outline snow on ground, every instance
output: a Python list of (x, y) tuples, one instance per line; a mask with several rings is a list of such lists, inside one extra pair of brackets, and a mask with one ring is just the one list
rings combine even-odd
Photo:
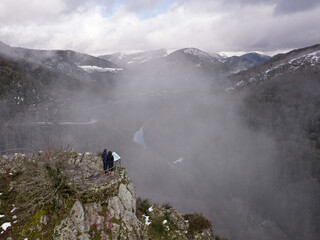
[(0, 193), (0, 197), (2, 194), (4, 193)]
[(209, 54), (202, 51), (198, 49), (194, 48), (186, 48), (188, 49), (184, 49), (184, 53), (185, 53), (196, 56), (200, 58), (208, 59), (212, 59), (212, 58)]
[(1, 227), (5, 232), (7, 228), (11, 226), (11, 223), (10, 222), (6, 222), (2, 224)]
[(313, 68), (319, 68), (320, 66), (320, 51), (316, 51), (311, 53), (300, 56), (292, 59), (287, 62), (283, 63), (268, 69), (262, 74), (258, 74), (253, 78), (248, 79), (250, 80), (242, 80), (238, 81), (235, 85), (235, 87), (242, 87), (248, 84), (248, 82), (257, 82), (263, 80), (269, 79), (280, 75), (284, 72), (293, 72), (298, 69), (305, 66), (310, 66)]
[(98, 72), (111, 72), (115, 73), (119, 71), (121, 71), (124, 69), (122, 68), (106, 68), (95, 66), (87, 65), (83, 65), (81, 66), (77, 66), (79, 67), (85, 71), (89, 73)]
[(14, 207), (10, 212), (12, 213), (13, 212), (18, 208)]
[(0, 213), (0, 218), (4, 217), (6, 215), (1, 215)]
[(146, 225), (150, 225), (151, 223), (152, 222), (148, 220), (151, 220), (149, 218), (151, 217), (144, 215), (141, 216), (145, 217), (145, 223)]
[(163, 225), (167, 223), (167, 220), (163, 220), (162, 224), (163, 222)]
[(151, 212), (153, 211), (153, 205), (150, 207), (149, 207), (148, 211)]

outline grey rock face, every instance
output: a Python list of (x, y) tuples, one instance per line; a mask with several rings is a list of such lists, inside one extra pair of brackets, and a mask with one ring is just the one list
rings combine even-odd
[[(141, 223), (136, 216), (136, 208), (135, 189), (127, 174), (122, 172), (123, 173), (117, 173), (117, 177), (113, 179), (104, 186), (100, 186), (94, 189), (89, 188), (89, 193), (96, 192), (102, 198), (98, 201), (94, 200), (94, 194), (92, 199), (89, 197), (84, 204), (77, 200), (71, 209), (68, 217), (62, 221), (60, 225), (55, 228), (55, 235), (57, 240), (68, 239), (90, 239), (94, 237), (99, 237), (102, 239), (141, 239), (140, 230)], [(109, 196), (110, 192), (107, 191), (111, 189), (113, 196)], [(88, 160), (84, 160), (83, 164), (87, 161)]]
[(89, 240), (91, 236), (87, 233), (89, 229), (88, 230), (89, 225), (87, 220), (85, 217), (85, 212), (83, 206), (80, 201), (76, 201), (72, 208), (71, 208), (69, 216), (66, 219), (62, 220), (61, 224), (55, 228), (55, 239), (59, 240), (70, 239), (78, 239), (80, 238), (84, 240), (88, 239)]

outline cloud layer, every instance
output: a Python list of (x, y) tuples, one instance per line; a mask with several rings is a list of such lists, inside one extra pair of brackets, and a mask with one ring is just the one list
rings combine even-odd
[(320, 43), (320, 33), (316, 24), (320, 21), (320, 5), (318, 0), (307, 0), (302, 2), (298, 0), (289, 1), (283, 0), (217, 0), (213, 1), (197, 0), (147, 0), (129, 1), (110, 0), (106, 1), (100, 0), (91, 1), (87, 0), (76, 1), (58, 0), (47, 1), (35, 0), (24, 1), (8, 0), (2, 0), (0, 4), (0, 40), (10, 45), (32, 48), (49, 49), (69, 49), (92, 54), (101, 54), (121, 51), (125, 52), (163, 48), (174, 49), (185, 47), (196, 47), (206, 51), (215, 52), (225, 51), (229, 52), (244, 51), (278, 51)]

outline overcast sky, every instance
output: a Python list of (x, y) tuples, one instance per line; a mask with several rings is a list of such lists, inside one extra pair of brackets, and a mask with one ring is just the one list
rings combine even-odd
[(210, 52), (240, 52), (259, 51), (270, 53), (277, 51), (285, 51), (290, 49), (309, 46), (320, 42), (320, 0), (134, 0), (11, 0), (0, 0), (0, 40), (12, 46), (42, 49), (70, 49), (95, 55), (118, 52), (129, 52), (165, 48), (172, 50), (187, 47), (195, 47)]

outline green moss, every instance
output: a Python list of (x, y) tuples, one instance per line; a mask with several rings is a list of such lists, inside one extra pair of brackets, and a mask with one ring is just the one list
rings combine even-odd
[(110, 223), (114, 223), (120, 225), (121, 225), (121, 219), (117, 219), (114, 217), (112, 217), (109, 221)]
[(152, 221), (150, 225), (148, 227), (148, 234), (151, 239), (159, 240), (162, 239), (168, 240), (170, 239), (168, 234), (166, 231), (165, 227), (163, 223), (164, 218), (159, 218), (155, 219), (152, 219)]
[(95, 227), (97, 226), (91, 226), (89, 232), (90, 235), (92, 240), (100, 240), (101, 238), (101, 232)]
[(125, 179), (122, 179), (121, 183), (122, 183), (127, 186), (128, 185), (131, 183)]
[(35, 224), (40, 224), (40, 220), (42, 216), (46, 214), (46, 211), (44, 210), (38, 210), (34, 216), (32, 217), (31, 221)]
[[(58, 233), (54, 233), (54, 228), (61, 224), (62, 219), (66, 216), (69, 210), (63, 209), (58, 210), (56, 206), (52, 205), (48, 205), (46, 208), (37, 211), (30, 219), (20, 223), (20, 226), (14, 227), (15, 230), (13, 234), (14, 238), (12, 239), (25, 239), (23, 238), (36, 239), (47, 240), (52, 239), (52, 235), (58, 237)], [(41, 217), (46, 215), (48, 220), (46, 225), (40, 223)]]

